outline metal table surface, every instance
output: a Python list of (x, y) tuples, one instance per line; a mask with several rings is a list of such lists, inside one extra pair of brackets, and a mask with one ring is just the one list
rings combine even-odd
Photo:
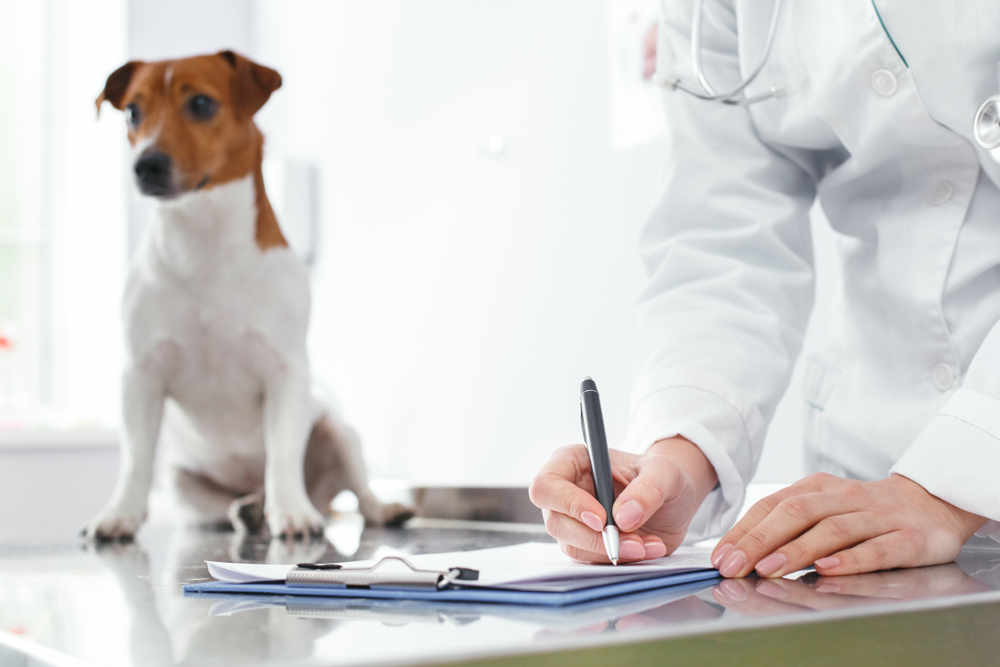
[(679, 590), (664, 589), (571, 608), (545, 609), (503, 605), (407, 603), (352, 600), (305, 602), (281, 597), (226, 599), (183, 596), (180, 584), (207, 576), (204, 559), (289, 562), (367, 558), (384, 544), (413, 553), (471, 549), (547, 539), (537, 526), (416, 521), (404, 529), (363, 529), (359, 517), (347, 516), (330, 523), (323, 541), (287, 545), (225, 533), (176, 528), (146, 529), (136, 544), (0, 547), (0, 665), (314, 665), (460, 662), (535, 664), (639, 664), (670, 659), (682, 664), (875, 664), (1000, 664), (1000, 550), (969, 546), (955, 564), (822, 580), (812, 573), (772, 582), (752, 579), (693, 585)]

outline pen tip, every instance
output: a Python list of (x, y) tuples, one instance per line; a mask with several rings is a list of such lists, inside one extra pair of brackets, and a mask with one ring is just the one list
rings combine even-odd
[(612, 562), (614, 566), (618, 566), (618, 561), (617, 559), (613, 559)]

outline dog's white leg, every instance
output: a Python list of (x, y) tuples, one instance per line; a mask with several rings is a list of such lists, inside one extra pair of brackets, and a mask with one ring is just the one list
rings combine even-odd
[(307, 496), (303, 474), (304, 456), (308, 437), (313, 426), (314, 410), (309, 390), (307, 363), (287, 366), (273, 375), (265, 387), (264, 416), (266, 456), (265, 485), (265, 513), (272, 538), (322, 533), (324, 520)]
[(371, 489), (361, 446), (361, 439), (356, 429), (334, 415), (329, 415), (328, 420), (331, 432), (332, 445), (337, 451), (337, 457), (343, 467), (338, 473), (343, 479), (348, 489), (355, 493), (358, 500), (359, 510), (369, 524), (380, 525), (398, 525), (415, 515), (414, 508), (398, 503), (383, 503), (375, 495)]
[(160, 430), (165, 400), (165, 388), (160, 375), (147, 369), (132, 366), (124, 374), (122, 387), (124, 439), (121, 444), (121, 467), (115, 489), (109, 502), (99, 515), (84, 528), (83, 534), (89, 538), (104, 539), (132, 538), (146, 517), (149, 494), (153, 480), (155, 452)]

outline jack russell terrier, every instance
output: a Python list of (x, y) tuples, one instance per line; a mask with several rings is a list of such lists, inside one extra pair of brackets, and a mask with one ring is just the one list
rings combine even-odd
[(362, 515), (372, 524), (400, 523), (414, 514), (407, 506), (381, 503), (370, 490), (356, 432), (311, 394), (306, 339), (310, 307), (308, 268), (288, 246), (267, 197), (262, 176), (263, 137), (252, 118), (282, 82), (278, 73), (229, 50), (215, 54), (157, 62), (130, 61), (112, 73), (96, 101), (98, 112), (104, 101), (125, 112), (137, 189), (154, 200), (156, 214), (130, 269), (123, 304), (127, 358), (123, 379), (123, 417), (122, 470), (109, 504), (83, 531), (93, 539), (126, 539), (132, 537), (146, 517), (157, 445), (162, 430), (167, 451), (164, 461), (178, 499), (205, 522), (229, 522), (256, 531), (265, 521), (273, 538), (320, 534), (333, 497), (344, 488), (355, 492)]

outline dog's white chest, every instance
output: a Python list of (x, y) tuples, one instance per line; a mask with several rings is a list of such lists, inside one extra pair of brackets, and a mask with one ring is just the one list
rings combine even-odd
[(167, 396), (174, 405), (165, 414), (164, 427), (168, 456), (185, 467), (213, 471), (262, 467), (264, 452), (263, 403), (268, 383), (292, 366), (305, 364), (305, 335), (308, 324), (308, 277), (304, 266), (288, 248), (260, 251), (253, 239), (254, 215), (251, 184), (239, 181), (191, 196), (189, 201), (163, 208), (140, 253), (125, 298), (126, 330), (129, 349), (134, 361), (154, 368), (163, 380)]
[(187, 411), (201, 414), (205, 419), (223, 411), (233, 415), (251, 409), (259, 414), (259, 400), (268, 377), (280, 371), (284, 361), (276, 341), (270, 341), (258, 325), (256, 313), (242, 312), (231, 305), (214, 302), (205, 303), (193, 298), (188, 304), (189, 316), (180, 318), (172, 329), (168, 325), (169, 339), (178, 347), (175, 366), (167, 379), (167, 393)]

